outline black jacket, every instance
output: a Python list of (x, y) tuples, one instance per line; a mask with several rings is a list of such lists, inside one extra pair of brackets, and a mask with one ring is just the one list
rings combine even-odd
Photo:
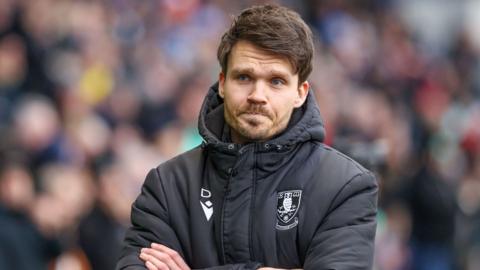
[(202, 145), (162, 164), (148, 173), (141, 193), (132, 207), (132, 226), (127, 232), (123, 252), (116, 269), (145, 269), (144, 264), (138, 257), (140, 248), (149, 246), (151, 242), (161, 243), (179, 252), (191, 268), (224, 269), (256, 269), (261, 265), (272, 267), (313, 269), (371, 269), (374, 245), (377, 190), (377, 185), (373, 175), (354, 161), (337, 151), (322, 144), (324, 130), (319, 111), (312, 92), (302, 107), (295, 110), (287, 130), (268, 142), (239, 145), (226, 141), (223, 113), (223, 101), (217, 94), (218, 89), (216, 84), (210, 90), (202, 107), (199, 120), (199, 129), (204, 141)]

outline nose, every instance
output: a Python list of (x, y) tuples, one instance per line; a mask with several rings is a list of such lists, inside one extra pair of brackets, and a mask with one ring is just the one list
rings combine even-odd
[(267, 97), (266, 95), (267, 87), (264, 83), (259, 80), (254, 84), (252, 89), (248, 97), (247, 98), (248, 101), (252, 103), (263, 105), (267, 103)]

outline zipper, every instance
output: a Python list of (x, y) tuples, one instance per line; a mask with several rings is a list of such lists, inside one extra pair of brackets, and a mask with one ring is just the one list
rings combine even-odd
[[(222, 207), (221, 218), (220, 230), (222, 235), (221, 236), (221, 244), (222, 258), (223, 264), (226, 264), (225, 244), (224, 241), (224, 215), (226, 202), (230, 191), (230, 183), (232, 179), (232, 176), (234, 172), (234, 168), (237, 162), (236, 160), (228, 173), (228, 177), (227, 182), (224, 189), (224, 195)], [(237, 159), (238, 161), (238, 156), (239, 156), (245, 153), (250, 146), (251, 148), (251, 144), (248, 144), (243, 146), (238, 150), (237, 155)], [(252, 257), (251, 242), (251, 234), (249, 231), (249, 243), (250, 257)], [(254, 147), (254, 157), (257, 148), (257, 144), (255, 144)], [(251, 232), (251, 221), (249, 221), (249, 228)], [(256, 165), (256, 156), (255, 158), (255, 167)], [(250, 212), (250, 220), (252, 215)]]
[(232, 176), (233, 172), (233, 167), (229, 169), (227, 182), (224, 189), (224, 194), (222, 207), (221, 218), (221, 225), (220, 223), (221, 229), (221, 242), (222, 258), (223, 264), (226, 264), (226, 258), (224, 242), (224, 217), (225, 207), (228, 195), (229, 195), (229, 189)]
[(257, 166), (258, 168), (257, 159), (257, 155), (259, 146), (258, 143), (255, 143), (254, 152), (253, 154), (254, 158), (253, 174), (252, 185), (251, 199), (250, 206), (249, 227), (249, 240), (248, 242), (249, 244), (250, 260), (254, 260), (253, 241), (253, 223), (255, 204), (256, 185), (257, 171)]

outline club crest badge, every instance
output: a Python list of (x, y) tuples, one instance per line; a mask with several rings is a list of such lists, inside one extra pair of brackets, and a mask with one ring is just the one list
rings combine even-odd
[(287, 230), (297, 226), (298, 222), (298, 218), (296, 215), (300, 206), (301, 201), (301, 197), (302, 191), (300, 190), (291, 190), (287, 191), (277, 192), (277, 221), (276, 228), (280, 230)]

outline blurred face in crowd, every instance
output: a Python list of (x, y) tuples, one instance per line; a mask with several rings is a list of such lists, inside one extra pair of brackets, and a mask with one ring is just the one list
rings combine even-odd
[(219, 94), (224, 100), (224, 118), (231, 128), (231, 137), (234, 142), (239, 143), (268, 140), (283, 131), (289, 122), (293, 109), (301, 106), (304, 102), (308, 93), (309, 85), (307, 81), (299, 83), (299, 76), (295, 73), (289, 61), (284, 57), (270, 53), (246, 41), (239, 41), (233, 47), (228, 60), (228, 66), (226, 74), (220, 72), (219, 81)]
[(0, 202), (5, 206), (11, 209), (18, 211), (23, 211), (29, 208), (34, 197), (34, 193), (33, 180), (27, 169), (21, 166), (13, 165), (9, 165), (0, 175)]

